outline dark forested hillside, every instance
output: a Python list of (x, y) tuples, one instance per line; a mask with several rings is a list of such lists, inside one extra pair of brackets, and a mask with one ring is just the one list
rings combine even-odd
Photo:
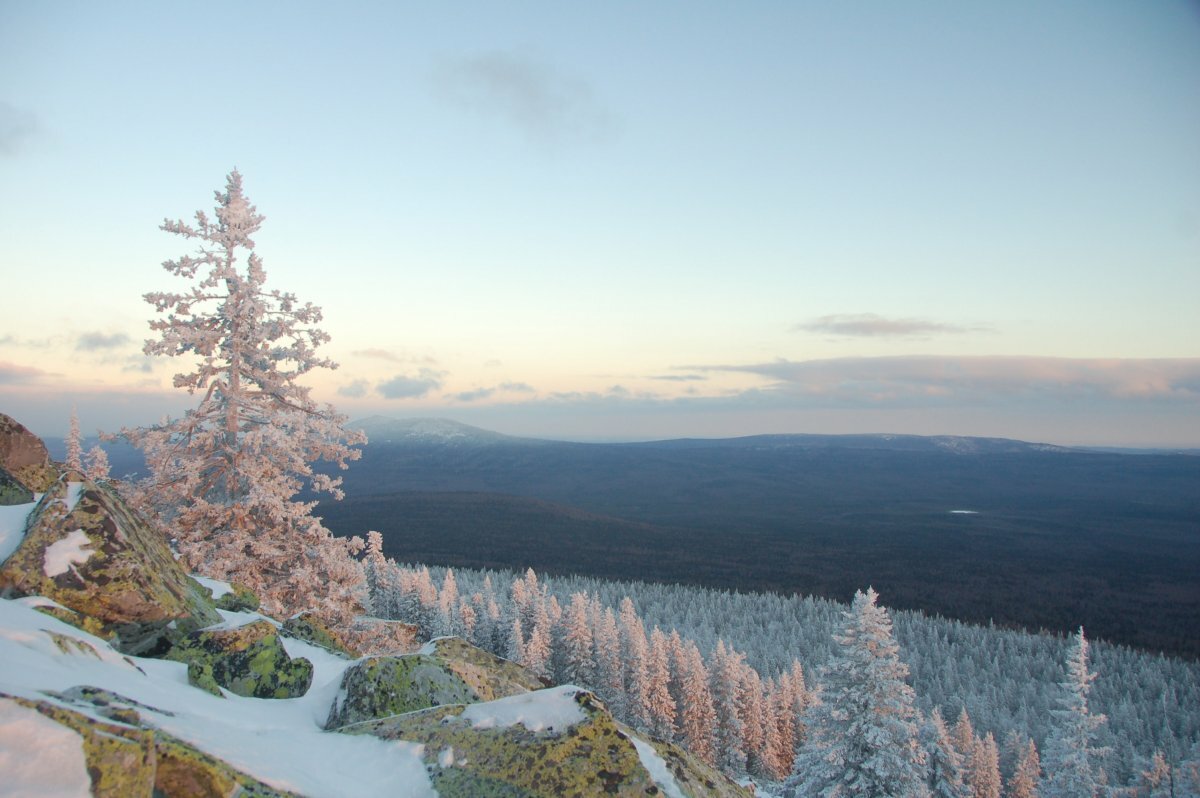
[(362, 458), (346, 474), (347, 500), (320, 506), (327, 523), (338, 534), (383, 531), (389, 557), (466, 566), (501, 566), (748, 589), (809, 593), (846, 601), (855, 588), (873, 585), (894, 605), (968, 620), (1067, 631), (1083, 623), (1094, 637), (1195, 656), (1200, 650), (1200, 457), (1179, 455), (1130, 455), (1069, 450), (1010, 441), (900, 436), (770, 436), (722, 441), (675, 441), (639, 444), (575, 444), (488, 437), (476, 441), (464, 427), (451, 436), (375, 433)]

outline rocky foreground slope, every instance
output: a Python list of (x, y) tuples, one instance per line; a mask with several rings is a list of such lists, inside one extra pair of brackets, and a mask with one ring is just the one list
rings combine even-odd
[(547, 687), (532, 672), (453, 638), (437, 639), (413, 651), (393, 625), (365, 620), (354, 630), (327, 629), (313, 618), (272, 619), (255, 611), (254, 597), (223, 584), (183, 574), (165, 542), (132, 511), (112, 485), (90, 481), (51, 462), (40, 442), (7, 416), (0, 415), (0, 699), (0, 767), (9, 794), (124, 796), (544, 796), (597, 795), (736, 796), (750, 793), (673, 745), (644, 737), (617, 722), (592, 692), (570, 685)]

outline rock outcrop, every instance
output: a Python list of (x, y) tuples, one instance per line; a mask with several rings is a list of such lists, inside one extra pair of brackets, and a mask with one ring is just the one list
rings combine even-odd
[(219, 696), (223, 687), (238, 695), (259, 698), (291, 698), (305, 695), (311, 683), (313, 672), (312, 663), (303, 658), (292, 659), (284, 648), (274, 625), (265, 619), (233, 628), (224, 628), (195, 631), (178, 640), (164, 658), (187, 663), (189, 683)]
[(0, 467), (31, 491), (39, 493), (48, 489), (57, 479), (59, 475), (43, 442), (21, 424), (5, 414), (0, 413)]
[[(286, 798), (295, 794), (274, 789), (184, 742), (161, 731), (142, 727), (135, 702), (102, 690), (83, 688), (71, 694), (54, 695), (58, 702), (36, 701), (0, 693), (0, 705), (7, 713), (34, 712), (80, 735), (86, 773), (91, 781), (91, 794), (99, 798), (130, 798), (134, 796), (210, 797), (237, 796), (241, 798)], [(106, 722), (62, 705), (73, 704), (98, 709), (112, 719)]]
[(0, 567), (0, 596), (40, 595), (51, 599), (76, 614), (58, 616), (93, 633), (112, 639), (116, 648), (135, 655), (165, 650), (172, 635), (218, 623), (222, 620), (199, 587), (176, 562), (166, 541), (129, 508), (111, 485), (89, 481), (68, 482), (65, 477), (50, 485), (28, 517), (24, 538), (12, 555)]

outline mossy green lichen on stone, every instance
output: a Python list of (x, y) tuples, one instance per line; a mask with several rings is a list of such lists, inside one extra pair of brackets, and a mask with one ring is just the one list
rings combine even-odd
[(440, 708), (356, 724), (341, 730), (350, 734), (367, 734), (388, 740), (405, 740), (424, 744), (424, 758), (434, 788), (442, 798), (484, 798), (488, 796), (530, 796), (536, 798), (564, 796), (652, 796), (662, 794), (643, 766), (626, 732), (620, 729), (600, 701), (588, 691), (580, 690), (573, 696), (585, 719), (562, 730), (531, 731), (520, 724), (479, 729), (461, 716), (466, 706)]
[(356, 659), (361, 656), (339, 633), (314, 614), (307, 612), (286, 619), (281, 628), (281, 633), (285, 636), (304, 641), (324, 649), (338, 656), (349, 659)]
[(59, 472), (50, 459), (49, 454), (42, 441), (17, 421), (6, 414), (0, 413), (0, 467), (30, 491), (37, 493), (46, 491), (59, 477)]
[[(91, 783), (91, 794), (97, 798), (250, 798), (291, 798), (294, 794), (277, 790), (180, 740), (159, 730), (142, 727), (136, 713), (128, 714), (132, 701), (95, 688), (73, 688), (57, 698), (74, 704), (119, 705), (127, 714), (111, 720), (98, 720), (80, 711), (48, 701), (36, 701), (0, 693), (0, 699), (13, 701), (78, 733)], [(91, 694), (71, 695), (72, 690), (94, 690)]]
[(455, 673), (473, 689), (481, 701), (489, 701), (547, 687), (549, 683), (539, 677), (532, 671), (516, 663), (496, 656), (457, 637), (443, 637), (432, 640), (421, 649), (422, 653), (440, 658)]
[(251, 612), (259, 609), (260, 601), (257, 595), (247, 587), (237, 584), (230, 584), (231, 591), (224, 594), (213, 602), (214, 606), (220, 609), (233, 612)]
[(468, 703), (480, 700), (478, 695), (439, 658), (417, 654), (396, 657), (386, 656), (364, 658), (347, 669), (343, 676), (338, 699), (332, 707), (325, 728), (331, 729), (359, 722), (438, 706)]
[(196, 631), (180, 638), (163, 657), (188, 664), (189, 683), (218, 695), (217, 684), (238, 695), (261, 698), (289, 698), (303, 696), (311, 685), (313, 666), (307, 659), (289, 657), (274, 626), (269, 621), (259, 620), (240, 627)]
[[(126, 653), (141, 654), (155, 651), (171, 635), (220, 622), (221, 617), (175, 561), (165, 540), (132, 511), (111, 485), (86, 481), (81, 484), (79, 498), (73, 507), (68, 505), (68, 483), (61, 479), (47, 491), (30, 514), (26, 536), (11, 557), (0, 566), (0, 590), (10, 595), (43, 595), (95, 622), (99, 632)], [(76, 541), (67, 567), (49, 568), (48, 552), (70, 538)]]
[(35, 494), (19, 480), (0, 466), (0, 506), (12, 506), (33, 503)]

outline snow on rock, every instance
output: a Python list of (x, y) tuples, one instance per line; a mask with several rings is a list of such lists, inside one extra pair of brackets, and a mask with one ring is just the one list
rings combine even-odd
[(191, 578), (203, 586), (212, 591), (212, 598), (215, 600), (233, 592), (232, 586), (227, 582), (202, 576), (195, 574), (190, 574)]
[(4, 774), (0, 792), (10, 796), (39, 796), (43, 798), (85, 798), (91, 795), (91, 782), (83, 750), (83, 739), (79, 734), (27, 707), (8, 699), (0, 698), (0, 773)]
[(89, 538), (82, 529), (76, 529), (60, 540), (47, 547), (44, 556), (44, 575), (53, 578), (67, 572), (72, 565), (86, 563), (95, 552), (87, 548), (92, 544)]
[(67, 488), (67, 494), (64, 500), (68, 513), (74, 510), (82, 494), (83, 486), (82, 482), (73, 481), (68, 483)]
[[(294, 791), (313, 798), (341, 798), (345, 796), (423, 798), (436, 798), (422, 760), (423, 748), (419, 744), (322, 732), (315, 720), (328, 710), (329, 690), (316, 689), (297, 699), (265, 700), (231, 695), (221, 699), (187, 684), (187, 665), (169, 661), (117, 655), (107, 642), (32, 609), (27, 603), (0, 599), (0, 692), (36, 701), (47, 701), (46, 691), (65, 692), (78, 685), (97, 685), (141, 704), (139, 711), (144, 723), (179, 738), (275, 788)], [(339, 681), (343, 669), (351, 664), (301, 641), (287, 640), (288, 652), (308, 658), (316, 664), (315, 685)], [(9, 768), (0, 763), (0, 794), (4, 794)], [(99, 652), (98, 658), (85, 653), (87, 647)], [(0, 740), (0, 750), (13, 750)]]
[(651, 744), (635, 736), (631, 736), (630, 739), (636, 750), (643, 766), (657, 785), (668, 798), (686, 798), (667, 765)]
[(36, 505), (36, 501), (32, 503), (7, 506), (0, 506), (0, 564), (15, 552), (24, 538), (28, 516)]
[(586, 717), (575, 698), (583, 689), (572, 685), (564, 685), (468, 706), (459, 717), (472, 723), (473, 728), (482, 729), (510, 726), (518, 724), (533, 732), (548, 730), (562, 731), (575, 724), (585, 721)]

